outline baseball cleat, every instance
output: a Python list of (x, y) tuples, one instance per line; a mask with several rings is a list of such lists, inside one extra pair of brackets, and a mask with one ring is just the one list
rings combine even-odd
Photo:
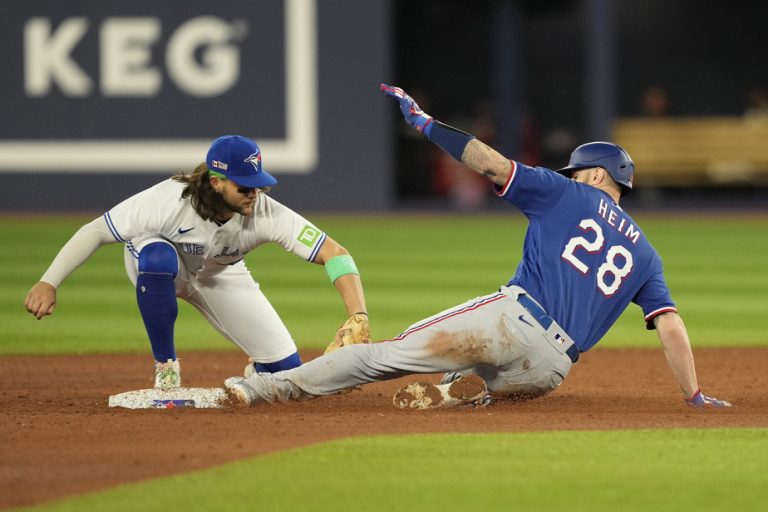
[(178, 359), (174, 360), (169, 359), (168, 361), (163, 363), (155, 361), (155, 382), (154, 387), (161, 389), (169, 389), (181, 387), (180, 367)]
[(232, 403), (237, 406), (246, 407), (252, 406), (258, 397), (258, 396), (254, 388), (248, 382), (245, 378), (237, 376), (225, 379), (224, 386), (226, 391)]
[(448, 372), (444, 374), (443, 375), (441, 379), (440, 384), (448, 384), (455, 381), (464, 375), (461, 374), (463, 373), (457, 372)]
[(437, 385), (426, 382), (420, 382), (409, 384), (397, 391), (392, 398), (395, 406), (404, 409), (427, 409), (457, 406), (480, 406), (490, 404), (490, 398), (485, 381), (477, 375), (472, 375), (461, 377), (450, 383)]

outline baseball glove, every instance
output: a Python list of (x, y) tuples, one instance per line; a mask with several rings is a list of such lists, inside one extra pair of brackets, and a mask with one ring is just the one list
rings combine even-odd
[(356, 313), (346, 320), (335, 333), (334, 340), (329, 344), (324, 353), (327, 354), (341, 347), (354, 344), (369, 343), (371, 339), (368, 316), (364, 313)]

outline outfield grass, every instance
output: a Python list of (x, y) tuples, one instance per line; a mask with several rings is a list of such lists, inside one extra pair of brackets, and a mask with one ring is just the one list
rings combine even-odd
[(414, 435), (353, 438), (253, 458), (207, 470), (125, 486), (33, 508), (42, 511), (135, 511), (173, 510), (196, 511), (231, 510), (340, 512), (345, 511), (537, 511), (541, 512), (650, 511), (700, 512), (730, 510), (742, 512), (763, 511), (768, 500), (768, 431), (764, 429), (729, 430), (644, 430), (640, 431)]
[[(374, 338), (382, 339), (393, 337), (413, 322), (468, 299), (494, 291), (513, 274), (520, 257), (525, 221), (521, 214), (478, 216), (345, 216), (309, 215), (312, 220), (353, 253), (364, 279)], [(57, 313), (38, 322), (23, 311), (22, 301), (30, 286), (39, 278), (62, 245), (88, 217), (30, 218), (0, 217), (0, 324), (2, 328), (0, 354), (41, 353), (144, 352), (149, 350), (132, 289), (123, 269), (121, 245), (103, 247), (61, 286)], [(768, 218), (694, 219), (637, 216), (638, 221), (663, 257), (668, 282), (696, 346), (762, 345), (768, 343), (768, 293), (768, 275), (765, 271), (765, 255), (768, 251)], [(341, 301), (320, 266), (309, 264), (273, 245), (259, 248), (246, 258), (246, 263), (302, 348), (324, 347), (345, 316)], [(192, 307), (182, 302), (176, 330), (178, 351), (234, 348), (212, 329)], [(657, 347), (656, 335), (644, 330), (641, 310), (632, 304), (599, 346), (604, 347), (637, 346)]]

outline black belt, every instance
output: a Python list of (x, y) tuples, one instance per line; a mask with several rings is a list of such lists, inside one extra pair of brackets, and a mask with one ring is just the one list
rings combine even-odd
[[(522, 294), (517, 297), (517, 301), (528, 311), (546, 331), (554, 321), (540, 306), (527, 295)], [(565, 352), (574, 364), (579, 359), (580, 351), (576, 345), (572, 344)]]

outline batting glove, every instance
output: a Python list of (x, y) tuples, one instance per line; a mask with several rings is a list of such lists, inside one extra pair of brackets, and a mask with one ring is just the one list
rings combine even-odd
[(700, 408), (720, 408), (729, 407), (733, 406), (729, 402), (704, 395), (701, 390), (697, 390), (692, 397), (685, 400), (689, 406)]
[(401, 112), (408, 123), (426, 136), (428, 136), (433, 121), (432, 117), (422, 111), (416, 102), (400, 88), (391, 86), (381, 83), (380, 88), (387, 96), (392, 97), (398, 101)]

